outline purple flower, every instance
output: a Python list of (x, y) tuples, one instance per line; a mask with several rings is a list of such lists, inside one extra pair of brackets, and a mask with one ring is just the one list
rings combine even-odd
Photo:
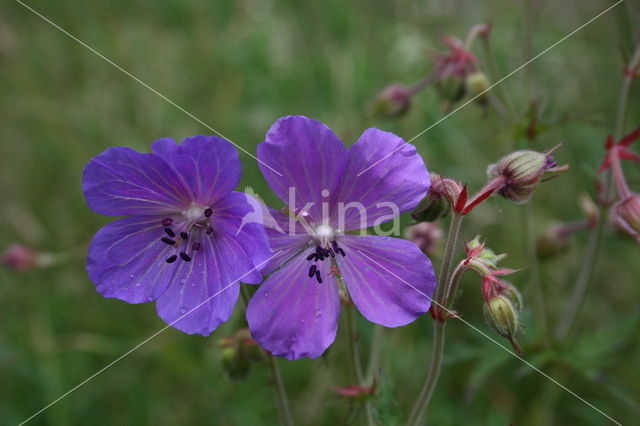
[(105, 225), (94, 237), (89, 248), (87, 271), (100, 294), (133, 303), (156, 301), (157, 314), (167, 323), (186, 333), (208, 335), (230, 317), (238, 296), (240, 280), (247, 283), (259, 283), (262, 275), (255, 269), (271, 255), (267, 236), (261, 223), (243, 223), (242, 218), (249, 213), (255, 217), (255, 201), (244, 193), (232, 191), (239, 182), (241, 166), (236, 149), (227, 140), (209, 136), (186, 137), (180, 145), (167, 137), (152, 143), (153, 153), (141, 153), (126, 147), (110, 148), (90, 161), (84, 170), (83, 189), (89, 207), (101, 214), (112, 216), (127, 216)]
[[(301, 116), (289, 116), (276, 121), (258, 148), (258, 159), (281, 172), (282, 177), (261, 164), (262, 173), (278, 197), (287, 203), (291, 190), (295, 188), (295, 200), (288, 200), (289, 208), (295, 218), (273, 209), (272, 214), (278, 226), (268, 229), (272, 250), (280, 252), (264, 269), (265, 273), (273, 272), (254, 295), (248, 306), (247, 317), (252, 336), (265, 348), (274, 354), (291, 360), (305, 357), (314, 358), (320, 356), (335, 339), (340, 307), (339, 291), (344, 284), (356, 307), (369, 321), (389, 327), (403, 326), (429, 310), (435, 283), (434, 272), (430, 261), (413, 242), (384, 236), (358, 235), (346, 232), (369, 227), (394, 218), (400, 213), (414, 208), (429, 189), (429, 175), (423, 161), (412, 145), (406, 144), (398, 136), (376, 129), (367, 129), (355, 144), (348, 149), (328, 127), (317, 121)], [(363, 173), (369, 166), (392, 152), (378, 164)], [(390, 202), (398, 208), (391, 214)]]

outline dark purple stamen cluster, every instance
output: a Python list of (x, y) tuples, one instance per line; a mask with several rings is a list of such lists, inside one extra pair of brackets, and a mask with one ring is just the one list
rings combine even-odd
[[(182, 247), (183, 243), (185, 243), (184, 249), (170, 256), (166, 260), (167, 263), (173, 263), (179, 258), (187, 262), (192, 260), (193, 254), (189, 255), (187, 252), (190, 247), (193, 252), (200, 250), (202, 246), (201, 242), (195, 241), (190, 246), (190, 241), (192, 236), (189, 232), (183, 231), (176, 233), (172, 227), (174, 223), (173, 219), (169, 218), (165, 218), (161, 222), (163, 229), (167, 236), (163, 236), (160, 240), (165, 244), (173, 246), (178, 250)], [(206, 235), (209, 235), (214, 231), (208, 222), (206, 223), (196, 223), (193, 225), (193, 229), (205, 230)], [(211, 208), (204, 209), (204, 217), (209, 218), (213, 212)]]
[[(346, 255), (343, 249), (339, 247), (336, 241), (333, 241), (331, 247), (327, 249), (319, 246), (316, 247), (315, 252), (313, 252), (306, 257), (307, 261), (324, 261), (325, 259), (334, 258), (337, 254), (341, 254), (344, 258)], [(319, 270), (315, 264), (310, 267), (308, 275), (311, 279), (314, 275), (318, 282), (318, 283), (322, 283), (322, 278)]]

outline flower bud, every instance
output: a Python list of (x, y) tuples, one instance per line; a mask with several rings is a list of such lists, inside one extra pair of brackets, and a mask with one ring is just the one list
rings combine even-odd
[(466, 262), (467, 265), (483, 276), (489, 274), (498, 269), (498, 262), (504, 258), (507, 254), (497, 254), (491, 249), (485, 246), (485, 244), (480, 242), (480, 236), (478, 235), (464, 245), (468, 256)]
[(45, 267), (51, 265), (53, 259), (50, 254), (43, 253), (39, 253), (28, 247), (17, 244), (12, 244), (6, 249), (4, 253), (0, 254), (0, 265), (4, 265), (15, 271), (24, 271), (41, 267)]
[(445, 77), (438, 81), (436, 85), (436, 89), (438, 93), (443, 100), (447, 101), (452, 104), (458, 101), (464, 97), (466, 93), (465, 81), (461, 76), (453, 74)]
[(456, 200), (462, 189), (459, 183), (449, 178), (445, 178), (433, 173), (430, 176), (431, 185), (427, 194), (420, 202), (416, 208), (411, 214), (412, 218), (418, 222), (428, 222), (443, 218), (449, 214), (452, 205)]
[(519, 312), (514, 303), (509, 298), (504, 295), (499, 295), (489, 300), (484, 306), (484, 314), (486, 322), (501, 336), (509, 339), (515, 351), (520, 355), (522, 352), (515, 339), (520, 329)]
[(529, 200), (533, 192), (541, 181), (545, 173), (549, 172), (564, 171), (569, 167), (567, 166), (558, 167), (553, 158), (549, 153), (541, 153), (530, 150), (521, 150), (509, 154), (505, 156), (496, 163), (489, 166), (487, 172), (490, 178), (497, 179), (501, 179), (504, 181), (498, 192), (504, 197), (518, 203), (523, 203)]
[(415, 243), (425, 254), (429, 255), (433, 254), (434, 249), (443, 236), (443, 232), (440, 226), (437, 222), (423, 222), (408, 227), (406, 233), (406, 238)]
[(612, 209), (612, 219), (616, 225), (628, 234), (640, 242), (640, 194), (634, 193), (625, 199), (617, 202)]
[(466, 79), (466, 89), (470, 97), (475, 98), (475, 101), (482, 105), (486, 105), (488, 98), (485, 92), (490, 88), (490, 82), (487, 76), (482, 72), (477, 72), (470, 74)]
[(231, 337), (220, 338), (219, 345), (221, 349), (220, 353), (222, 368), (229, 378), (236, 380), (240, 380), (246, 377), (250, 371), (252, 362), (258, 362), (263, 359), (261, 350), (257, 344), (252, 338), (248, 329), (240, 329)]
[(393, 83), (380, 92), (374, 101), (371, 109), (373, 114), (377, 116), (392, 118), (398, 117), (405, 113), (410, 108), (412, 92), (405, 86), (397, 83)]

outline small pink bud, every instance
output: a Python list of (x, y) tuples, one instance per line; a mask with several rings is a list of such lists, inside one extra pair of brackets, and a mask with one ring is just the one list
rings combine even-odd
[(374, 101), (372, 107), (372, 114), (382, 117), (394, 118), (403, 115), (410, 107), (412, 93), (408, 87), (398, 83), (393, 83), (380, 92)]
[(4, 253), (0, 254), (0, 265), (4, 265), (13, 270), (18, 271), (24, 271), (47, 266), (51, 264), (51, 256), (48, 254), (41, 254), (30, 248), (19, 244), (12, 244), (6, 249)]
[(612, 219), (616, 225), (620, 227), (625, 232), (640, 242), (640, 194), (634, 193), (625, 199), (617, 202), (612, 209)]
[(408, 227), (406, 231), (406, 238), (415, 243), (425, 254), (429, 255), (433, 254), (433, 252), (438, 243), (443, 238), (443, 232), (440, 226), (437, 222), (422, 222)]

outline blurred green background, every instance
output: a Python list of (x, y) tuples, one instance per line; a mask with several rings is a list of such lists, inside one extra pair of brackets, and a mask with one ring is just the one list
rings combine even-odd
[[(525, 62), (528, 33), (534, 54), (546, 48), (613, 3), (605, 0), (531, 1), (292, 1), (251, 0), (235, 1), (172, 0), (162, 1), (28, 1), (29, 5), (252, 153), (276, 118), (290, 114), (304, 114), (327, 123), (350, 144), (368, 126), (379, 127), (409, 139), (446, 114), (434, 90), (419, 94), (408, 114), (397, 120), (377, 120), (364, 114), (374, 95), (392, 81), (414, 83), (433, 66), (424, 51), (443, 48), (439, 36), (450, 33), (462, 38), (472, 24), (490, 21), (494, 26), (491, 38), (499, 77)], [(82, 169), (89, 159), (111, 146), (124, 145), (146, 152), (154, 139), (212, 133), (198, 123), (14, 1), (0, 4), (0, 224), (0, 250), (15, 242), (59, 255), (50, 268), (21, 272), (0, 268), (0, 424), (17, 424), (164, 326), (151, 303), (137, 306), (99, 296), (84, 272), (84, 250), (92, 234), (110, 220), (87, 209), (80, 188)], [(595, 278), (571, 340), (550, 346), (539, 325), (546, 320), (552, 329), (566, 304), (584, 254), (587, 234), (572, 239), (569, 250), (535, 266), (527, 246), (527, 221), (535, 238), (554, 221), (580, 220), (577, 196), (593, 191), (595, 171), (603, 153), (602, 142), (613, 129), (625, 55), (640, 27), (638, 4), (628, 0), (505, 82), (503, 86), (521, 114), (532, 99), (544, 108), (543, 119), (550, 127), (531, 144), (540, 151), (565, 142), (555, 157), (572, 171), (540, 187), (526, 209), (498, 198), (477, 210), (466, 223), (462, 236), (468, 240), (480, 232), (495, 251), (509, 253), (505, 266), (525, 269), (511, 278), (525, 292), (525, 333), (520, 340), (529, 361), (620, 422), (631, 425), (640, 415), (638, 243), (608, 230)], [(244, 325), (240, 304), (234, 318), (207, 339), (167, 330), (32, 420), (31, 424), (112, 424), (215, 425), (278, 424), (267, 365), (255, 364), (245, 380), (232, 381), (221, 368), (218, 341)], [(448, 328), (444, 370), (428, 413), (433, 425), (607, 425), (602, 416), (460, 322), (452, 321)], [(431, 170), (463, 180), (476, 190), (484, 183), (486, 166), (520, 144), (511, 125), (471, 104), (414, 141)], [(324, 359), (280, 362), (298, 424), (359, 424), (361, 407), (332, 392), (332, 387), (350, 385), (344, 331)], [(381, 388), (375, 403), (382, 424), (403, 424), (424, 379), (430, 352), (431, 320), (428, 314), (408, 327), (383, 332)], [(469, 322), (499, 340), (483, 322), (478, 277), (468, 275), (457, 308)], [(277, 206), (253, 159), (243, 154), (243, 181)], [(534, 298), (529, 285), (539, 270), (547, 314), (542, 319), (533, 314)], [(362, 357), (366, 362), (373, 326), (359, 317)], [(637, 87), (632, 93), (627, 131), (640, 124)], [(640, 189), (639, 167), (627, 166), (631, 188)]]

